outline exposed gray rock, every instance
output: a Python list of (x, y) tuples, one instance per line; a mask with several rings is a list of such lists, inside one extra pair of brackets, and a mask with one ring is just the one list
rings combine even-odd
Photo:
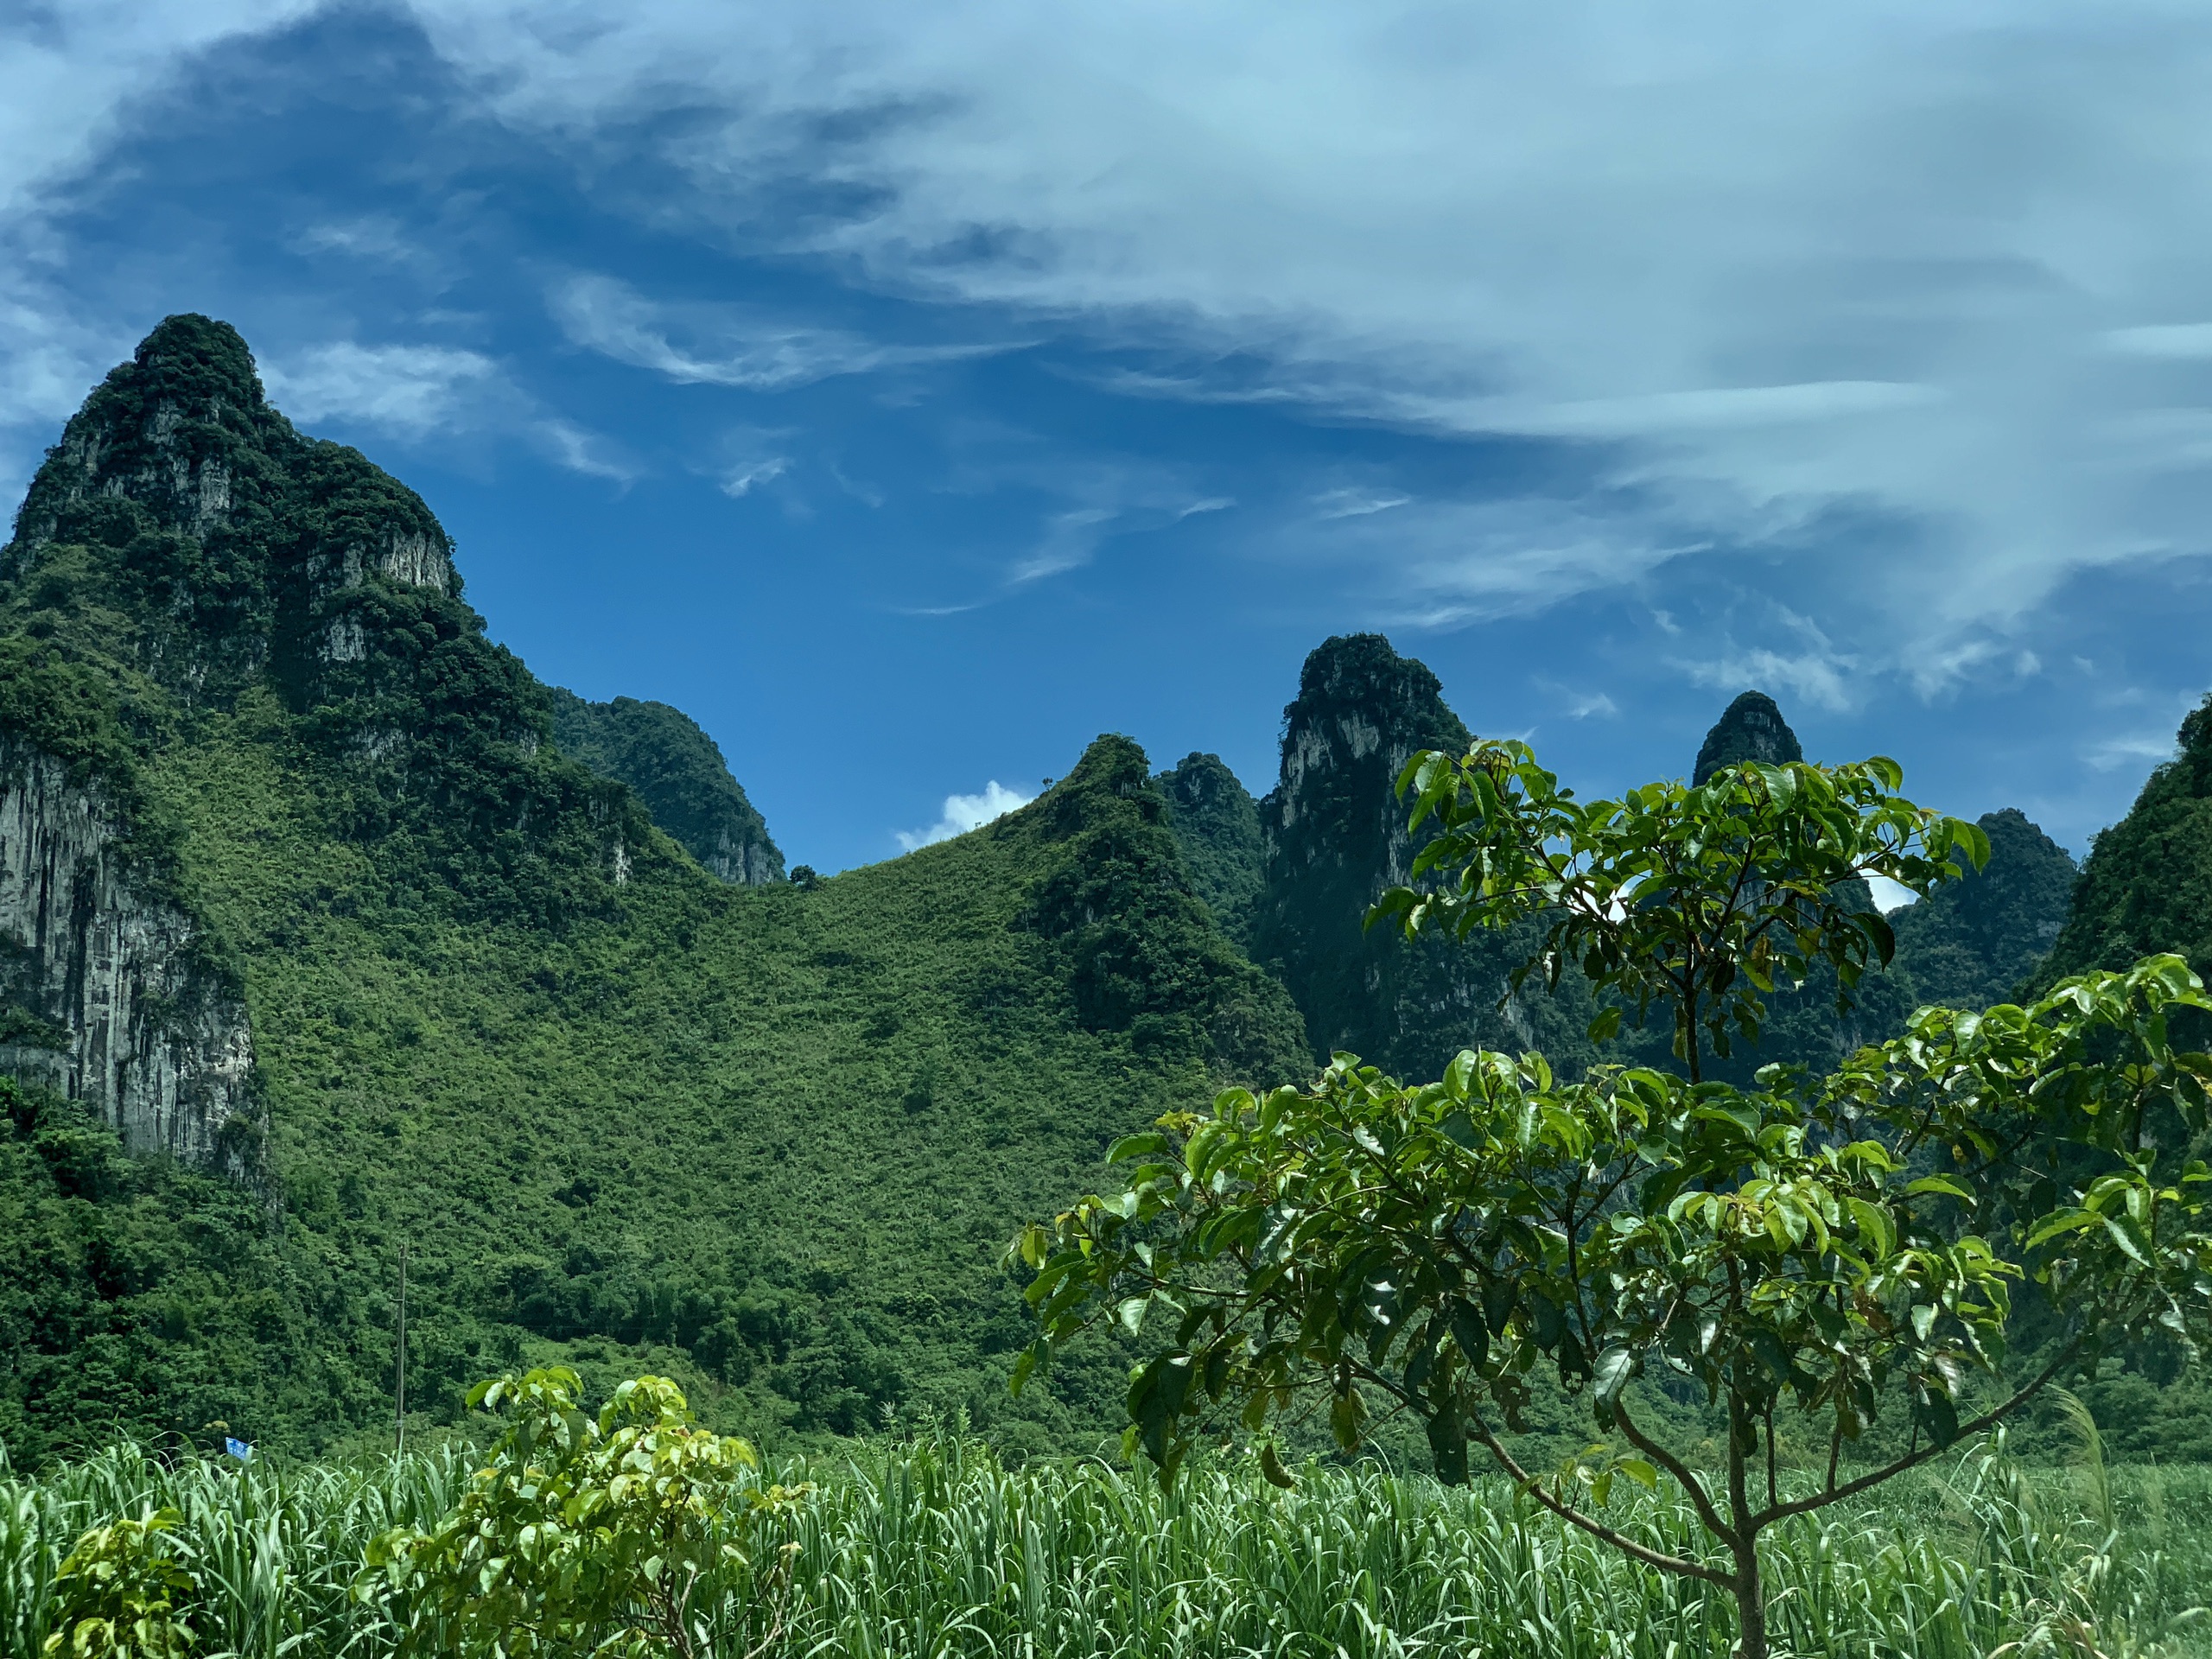
[(1775, 766), (1803, 760), (1802, 747), (1772, 698), (1762, 692), (1751, 690), (1735, 699), (1708, 733), (1697, 758), (1692, 784), (1702, 786), (1719, 771), (1749, 760)]
[(97, 1111), (134, 1153), (159, 1152), (244, 1173), (255, 1160), (250, 1101), (253, 1052), (245, 1007), (236, 990), (207, 959), (199, 929), (181, 906), (148, 890), (135, 876), (117, 817), (97, 785), (73, 780), (67, 765), (16, 738), (0, 734), (0, 984), (12, 1005), (50, 1026), (61, 1047), (37, 1040), (0, 1043), (0, 1070), (55, 1089)]

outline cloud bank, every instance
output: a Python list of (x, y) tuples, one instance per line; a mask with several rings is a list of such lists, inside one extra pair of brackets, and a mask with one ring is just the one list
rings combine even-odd
[[(1277, 400), (1452, 435), (1537, 437), (1588, 447), (1604, 485), (1638, 493), (1632, 512), (1562, 499), (1485, 510), (1560, 526), (1533, 549), (1483, 523), (1398, 519), (1408, 580), (1440, 620), (1636, 577), (1684, 546), (1772, 544), (1841, 503), (1926, 531), (1863, 550), (1864, 671), (1927, 661), (2011, 627), (2075, 572), (2125, 560), (2202, 552), (2212, 509), (2212, 129), (2201, 120), (2212, 16), (2179, 4), (1875, 4), (1813, 13), (1726, 0), (1649, 12), (1617, 5), (1072, 8), (973, 0), (922, 14), (882, 3), (704, 7), (626, 5), (426, 9), (423, 26), (509, 123), (542, 134), (612, 133), (663, 109), (710, 110), (664, 146), (696, 193), (681, 211), (847, 264), (872, 282), (955, 301), (1011, 305), (1183, 353), (1155, 393)], [(667, 373), (776, 378), (830, 372), (866, 354), (837, 339), (775, 339), (686, 351), (649, 329), (594, 338)], [(765, 233), (746, 216), (798, 179), (834, 207)]]

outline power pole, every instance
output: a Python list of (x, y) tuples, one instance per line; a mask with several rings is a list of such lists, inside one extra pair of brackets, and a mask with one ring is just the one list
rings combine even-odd
[(397, 1451), (402, 1454), (404, 1451), (405, 1380), (406, 1354), (406, 1284), (407, 1246), (404, 1241), (400, 1248), (397, 1329)]

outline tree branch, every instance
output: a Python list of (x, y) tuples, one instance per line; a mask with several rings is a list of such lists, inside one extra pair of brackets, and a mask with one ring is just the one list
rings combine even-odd
[(1733, 1583), (1731, 1573), (1656, 1550), (1583, 1514), (1550, 1495), (1512, 1457), (1479, 1417), (1470, 1420), (1477, 1439), (1520, 1487), (1560, 1518), (1634, 1558), (1662, 1570), (1725, 1586)]
[(1759, 1530), (1777, 1521), (1815, 1510), (1868, 1490), (1935, 1457), (1949, 1447), (1999, 1423), (2057, 1376), (2075, 1359), (2079, 1344), (2069, 1344), (2035, 1378), (2003, 1403), (1961, 1427), (1957, 1433), (1945, 1446), (1929, 1444), (1866, 1475), (1803, 1499), (1773, 1505), (1751, 1518), (1752, 1530)]
[(1686, 1493), (1707, 1529), (1732, 1549), (1737, 1542), (1733, 1530), (1723, 1522), (1697, 1477), (1679, 1459), (1642, 1433), (1634, 1424), (1623, 1403), (1615, 1402), (1614, 1416), (1630, 1444), (1668, 1473)]

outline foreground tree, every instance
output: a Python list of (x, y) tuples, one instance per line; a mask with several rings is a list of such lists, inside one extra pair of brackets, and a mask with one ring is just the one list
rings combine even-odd
[[(1221, 1094), (1209, 1116), (1179, 1114), (1111, 1149), (1124, 1184), (1020, 1235), (1042, 1333), (1018, 1365), (1015, 1384), (1090, 1323), (1165, 1315), (1164, 1351), (1135, 1374), (1128, 1440), (1171, 1478), (1211, 1415), (1235, 1411), (1255, 1434), (1280, 1414), (1322, 1409), (1340, 1445), (1357, 1448), (1378, 1409), (1422, 1421), (1440, 1478), (1465, 1482), (1474, 1446), (1556, 1516), (1653, 1567), (1723, 1587), (1737, 1603), (1743, 1659), (1768, 1652), (1758, 1538), (1777, 1522), (1859, 1495), (2014, 1413), (2040, 1390), (2115, 1346), (2161, 1334), (2193, 1351), (2212, 1314), (2212, 1249), (2200, 1162), (2212, 1058), (2173, 1048), (2171, 1014), (2212, 1004), (2178, 957), (2069, 981), (2031, 1007), (1919, 1011), (1904, 1037), (1861, 1052), (1826, 1080), (1770, 1066), (1751, 1090), (1700, 1079), (1702, 1053), (1758, 1037), (1767, 993), (1829, 962), (1845, 997), (1870, 963), (1890, 957), (1889, 928), (1840, 896), (1869, 874), (1924, 892), (1987, 856), (1979, 830), (1904, 801), (1895, 765), (1738, 766), (1698, 787), (1665, 784), (1582, 805), (1516, 743), (1478, 742), (1465, 757), (1417, 756), (1400, 785), (1436, 832), (1416, 865), (1431, 886), (1389, 894), (1376, 912), (1413, 931), (1499, 927), (1535, 913), (1549, 928), (1523, 976), (1581, 969), (1611, 1001), (1592, 1034), (1609, 1036), (1625, 1009), (1669, 1015), (1683, 1073), (1611, 1067), (1565, 1084), (1538, 1054), (1461, 1053), (1439, 1082), (1408, 1087), (1341, 1054), (1311, 1089)], [(1539, 1366), (1585, 1399), (1611, 1443), (1553, 1472), (1523, 1469), (1500, 1434), (1521, 1428)], [(1603, 1517), (1616, 1478), (1655, 1485), (1662, 1475), (1683, 1491), (1715, 1548), (1677, 1556), (1628, 1535)], [(1726, 1414), (1725, 1466), (1705, 1471), (1651, 1430), (1630, 1385), (1641, 1376), (1692, 1386)], [(2005, 1365), (2016, 1282), (2040, 1284), (2059, 1328), (2026, 1375)], [(1786, 1413), (1827, 1444), (1824, 1475), (1784, 1483), (1775, 1446)], [(1904, 1415), (1904, 1448), (1870, 1466), (1853, 1456), (1878, 1420)], [(1262, 1466), (1287, 1481), (1271, 1442)]]
[(198, 1641), (188, 1613), (200, 1587), (174, 1553), (172, 1535), (181, 1517), (175, 1509), (143, 1509), (137, 1516), (125, 1516), (86, 1532), (56, 1572), (53, 1586), (53, 1630), (41, 1644), (45, 1659), (188, 1659)]
[[(773, 1524), (798, 1507), (805, 1490), (757, 1484), (758, 1457), (749, 1442), (698, 1428), (675, 1383), (650, 1375), (622, 1382), (595, 1417), (578, 1408), (579, 1380), (572, 1371), (556, 1367), (479, 1383), (468, 1402), (504, 1414), (508, 1426), (455, 1508), (429, 1531), (397, 1530), (375, 1540), (358, 1595), (389, 1598), (405, 1652), (512, 1658), (603, 1653), (689, 1659), (708, 1650), (761, 1655), (780, 1638), (789, 1554), (771, 1546)], [(744, 1590), (751, 1618), (747, 1631), (709, 1631), (699, 1611), (734, 1587)]]

